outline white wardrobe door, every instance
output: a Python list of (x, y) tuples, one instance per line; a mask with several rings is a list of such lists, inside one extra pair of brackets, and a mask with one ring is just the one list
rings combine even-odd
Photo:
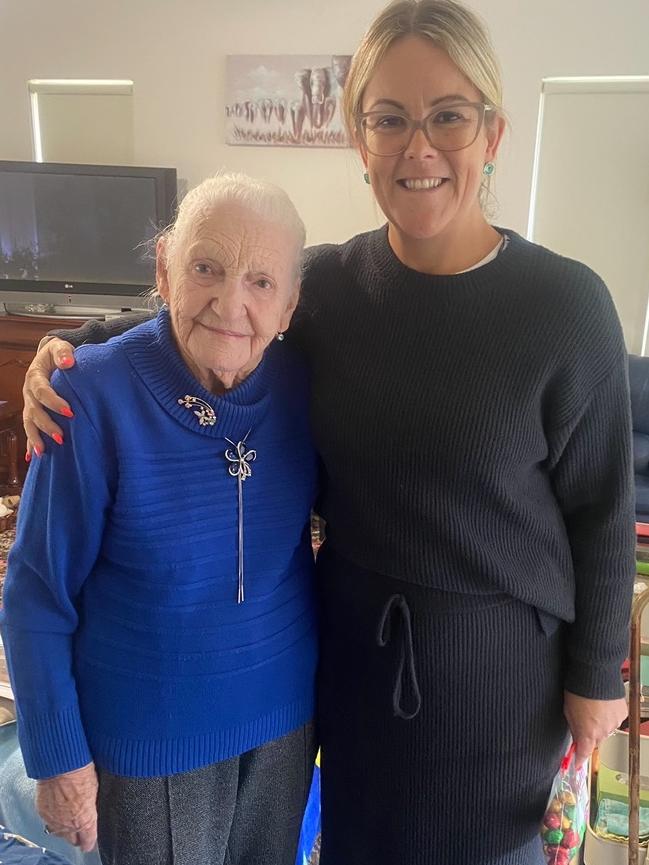
[(528, 237), (565, 255), (582, 260), (600, 274), (610, 289), (622, 323), (628, 351), (645, 354), (647, 308), (649, 297), (649, 77), (608, 79), (547, 79), (543, 85)]

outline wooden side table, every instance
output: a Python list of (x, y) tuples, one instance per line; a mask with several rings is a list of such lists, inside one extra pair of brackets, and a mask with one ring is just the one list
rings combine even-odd
[(18, 463), (18, 434), (21, 421), (21, 409), (14, 403), (0, 400), (0, 471), (4, 476), (0, 475), (0, 496), (19, 494), (22, 484), (19, 476)]
[[(10, 404), (20, 407), (21, 413), (23, 404), (22, 389), (26, 371), (36, 352), (40, 339), (53, 329), (75, 328), (81, 326), (85, 320), (56, 317), (34, 317), (10, 315), (0, 315), (0, 400), (7, 400)], [(21, 418), (16, 429), (18, 437), (18, 476), (23, 482), (27, 467), (23, 459), (26, 447), (26, 441)]]

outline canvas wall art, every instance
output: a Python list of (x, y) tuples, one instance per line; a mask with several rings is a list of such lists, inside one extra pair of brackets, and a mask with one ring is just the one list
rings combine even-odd
[(349, 143), (342, 116), (341, 98), (351, 61), (350, 55), (234, 55), (227, 57), (226, 76), (226, 143), (232, 145), (325, 147), (348, 147)]

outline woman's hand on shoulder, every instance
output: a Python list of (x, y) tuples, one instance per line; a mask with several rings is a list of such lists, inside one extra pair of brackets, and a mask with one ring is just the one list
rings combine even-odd
[(622, 723), (628, 715), (628, 707), (625, 699), (602, 700), (586, 698), (564, 690), (564, 714), (570, 728), (573, 740), (576, 746), (576, 758), (577, 766), (581, 766), (590, 756), (595, 748)]
[(44, 407), (68, 417), (74, 416), (68, 403), (57, 395), (50, 385), (50, 379), (55, 369), (68, 369), (74, 365), (74, 347), (69, 343), (55, 337), (42, 339), (37, 353), (27, 371), (23, 388), (24, 407), (23, 412), (23, 422), (27, 440), (26, 460), (30, 461), (32, 450), (38, 457), (42, 454), (45, 446), (40, 434), (44, 433), (60, 445), (63, 441), (62, 430), (51, 418)]
[(97, 839), (97, 804), (98, 782), (94, 763), (89, 763), (85, 767), (47, 779), (38, 781), (36, 792), (36, 807), (49, 833), (65, 839), (71, 844), (78, 847), (84, 852), (89, 852), (94, 849)]

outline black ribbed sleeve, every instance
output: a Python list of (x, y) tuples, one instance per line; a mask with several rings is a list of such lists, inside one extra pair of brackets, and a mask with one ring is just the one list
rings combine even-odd
[(57, 329), (50, 331), (49, 335), (56, 336), (69, 342), (75, 347), (85, 344), (100, 344), (108, 341), (111, 337), (119, 335), (149, 319), (155, 317), (153, 310), (150, 314), (144, 313), (134, 313), (117, 316), (104, 321), (90, 320), (86, 322), (78, 329)]

